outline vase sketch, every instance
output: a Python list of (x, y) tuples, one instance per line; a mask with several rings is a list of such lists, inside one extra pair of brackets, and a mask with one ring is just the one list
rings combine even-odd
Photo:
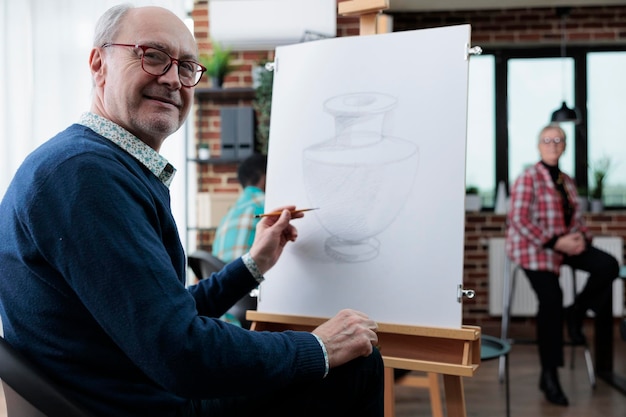
[(417, 145), (409, 140), (391, 136), (392, 121), (391, 117), (397, 104), (396, 98), (386, 94), (371, 92), (363, 92), (332, 97), (324, 102), (324, 110), (335, 117), (335, 136), (306, 148), (303, 155), (303, 171), (306, 191), (311, 204), (321, 209), (314, 213), (322, 227), (330, 234), (324, 244), (324, 250), (327, 255), (339, 262), (360, 262), (375, 258), (379, 254), (380, 242), (376, 237), (392, 223), (406, 202), (417, 174), (419, 154)]

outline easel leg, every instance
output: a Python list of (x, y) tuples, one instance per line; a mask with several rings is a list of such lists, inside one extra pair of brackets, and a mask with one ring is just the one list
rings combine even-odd
[(427, 377), (429, 381), (428, 388), (429, 386), (431, 408), (433, 417), (443, 417), (443, 408), (441, 394), (439, 386), (439, 378), (437, 373), (429, 372)]
[(466, 411), (462, 378), (463, 377), (443, 374), (444, 381), (445, 397), (447, 413), (447, 417), (466, 417)]
[(367, 14), (360, 15), (360, 35), (371, 35), (376, 34), (376, 21), (378, 13), (371, 13)]
[(384, 372), (384, 417), (395, 417), (395, 391), (394, 369), (389, 367), (385, 367)]

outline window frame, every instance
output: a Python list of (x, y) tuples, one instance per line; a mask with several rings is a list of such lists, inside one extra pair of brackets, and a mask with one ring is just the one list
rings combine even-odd
[[(508, 87), (507, 83), (508, 75), (508, 60), (513, 59), (554, 58), (561, 58), (561, 50), (559, 46), (552, 46), (548, 47), (520, 48), (483, 48), (483, 54), (489, 54), (494, 55), (495, 110), (495, 181), (496, 187), (503, 180), (508, 191), (513, 180), (509, 178), (509, 145), (508, 122)], [(626, 45), (590, 45), (588, 46), (567, 46), (565, 56), (574, 59), (574, 105), (579, 109), (582, 120), (574, 129), (574, 175), (579, 187), (589, 188), (588, 170), (587, 109), (587, 54), (591, 52), (626, 52)], [(604, 210), (619, 210), (625, 208), (620, 206), (609, 206)], [(557, 108), (559, 103), (555, 103), (555, 109)], [(498, 191), (494, 188), (494, 194)]]

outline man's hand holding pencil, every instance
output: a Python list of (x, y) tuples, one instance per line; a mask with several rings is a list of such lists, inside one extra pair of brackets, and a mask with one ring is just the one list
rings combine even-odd
[[(266, 213), (255, 215), (255, 218), (259, 218), (271, 216), (280, 216), (282, 213), (282, 211), (274, 211)], [(319, 209), (317, 208), (308, 208), (304, 209), (296, 209), (290, 210), (290, 214), (292, 215), (292, 219), (294, 218), (293, 214), (300, 213)]]
[(278, 260), (281, 254), (283, 249), (289, 241), (295, 242), (297, 235), (297, 229), (290, 224), (290, 220), (304, 217), (304, 212), (311, 209), (306, 209), (296, 210), (295, 206), (291, 205), (278, 208), (260, 216), (262, 218), (256, 226), (256, 232), (254, 242), (250, 250), (250, 255), (257, 265), (261, 274), (265, 274)]

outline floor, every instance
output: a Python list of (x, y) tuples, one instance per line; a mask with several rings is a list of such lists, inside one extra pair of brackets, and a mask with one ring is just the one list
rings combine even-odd
[[(559, 370), (561, 385), (571, 404), (567, 407), (560, 407), (548, 403), (538, 388), (539, 371), (536, 344), (519, 342), (513, 344), (509, 357), (510, 393), (511, 417), (626, 417), (626, 395), (599, 379), (595, 389), (591, 388), (587, 374), (582, 348), (575, 348), (575, 368), (570, 370), (570, 346), (565, 350), (566, 366)], [(463, 379), (467, 417), (485, 417), (506, 416), (505, 387), (498, 379), (498, 360), (482, 362), (474, 377)], [(396, 417), (431, 416), (431, 411), (427, 389), (396, 386)], [(616, 330), (614, 361), (614, 370), (626, 379), (626, 342), (620, 339)], [(483, 334), (497, 335), (497, 333), (486, 333), (484, 328)]]
[[(566, 348), (566, 359), (568, 366), (560, 369), (560, 379), (564, 390), (570, 401), (570, 407), (559, 407), (547, 403), (538, 388), (538, 373), (536, 345), (525, 343), (514, 343), (509, 357), (510, 370), (511, 417), (626, 417), (626, 395), (615, 389), (599, 379), (595, 389), (591, 388), (588, 379), (582, 349), (576, 348), (575, 365), (573, 370), (569, 368), (570, 349)], [(467, 413), (467, 417), (488, 417), (505, 416), (505, 387), (498, 379), (498, 360), (482, 362), (474, 377), (463, 379)], [(432, 415), (427, 389), (397, 386), (395, 390), (396, 400), (396, 417), (424, 417)], [(616, 331), (614, 366), (615, 371), (626, 378), (626, 342), (619, 339)], [(2, 390), (0, 388), (0, 417), (7, 417)], [(488, 330), (483, 328), (483, 334), (498, 335)]]

